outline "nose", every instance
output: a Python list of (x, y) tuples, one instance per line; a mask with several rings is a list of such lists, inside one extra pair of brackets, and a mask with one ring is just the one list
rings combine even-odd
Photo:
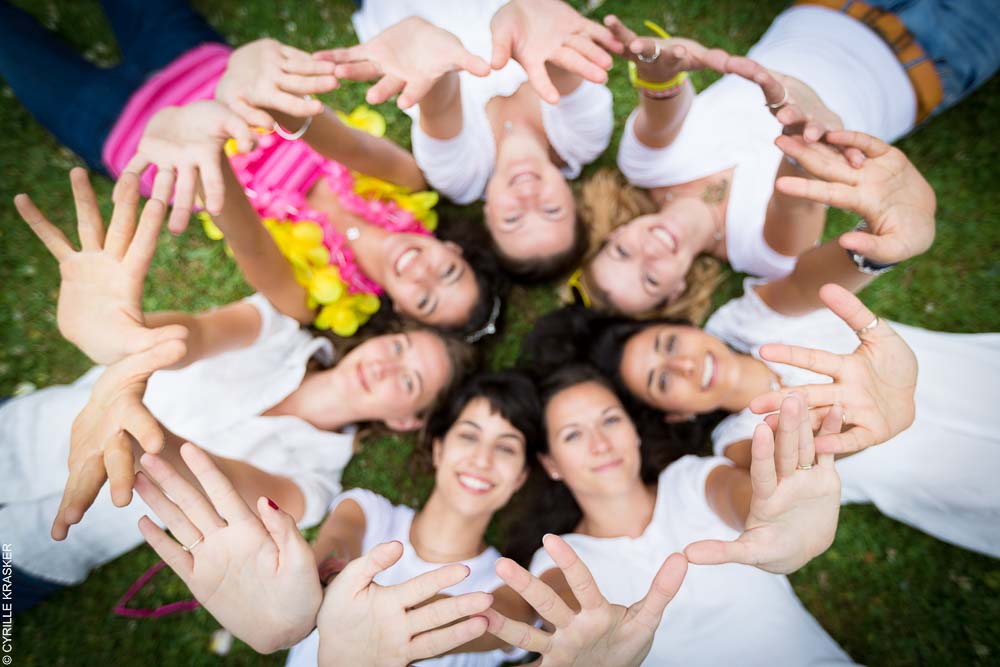
[(474, 462), (478, 469), (488, 469), (492, 467), (493, 459), (493, 448), (491, 443), (485, 442), (480, 444), (475, 454)]
[(591, 439), (590, 448), (592, 455), (601, 455), (611, 450), (611, 444), (609, 439), (602, 429), (596, 429), (595, 436)]
[(693, 375), (697, 367), (695, 362), (691, 358), (682, 356), (672, 356), (666, 359), (666, 365), (667, 369), (676, 374), (687, 376)]
[(512, 187), (512, 193), (516, 198), (522, 202), (533, 200), (539, 194), (539, 184), (537, 179), (533, 178), (528, 178), (516, 184)]
[(377, 360), (368, 363), (367, 368), (368, 376), (375, 381), (379, 381), (396, 374), (399, 370), (401, 365), (394, 361)]

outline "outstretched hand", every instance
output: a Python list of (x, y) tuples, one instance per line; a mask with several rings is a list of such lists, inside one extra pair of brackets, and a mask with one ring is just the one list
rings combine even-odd
[(317, 621), (319, 633), (319, 665), (367, 665), (373, 667), (399, 667), (418, 660), (443, 654), (481, 636), (486, 631), (487, 621), (480, 616), (493, 602), (492, 595), (481, 591), (429, 601), (444, 590), (459, 583), (469, 575), (468, 567), (461, 564), (446, 565), (393, 586), (382, 586), (373, 582), (376, 575), (394, 565), (403, 554), (402, 543), (393, 541), (375, 546), (368, 554), (349, 563), (327, 587)]
[[(122, 176), (132, 173), (140, 176), (152, 164), (157, 168), (151, 197), (168, 204), (173, 194), (172, 209), (167, 226), (173, 234), (179, 234), (186, 229), (194, 206), (199, 179), (204, 189), (206, 209), (213, 215), (221, 213), (224, 201), (225, 191), (221, 167), (224, 143), (232, 137), (236, 140), (240, 151), (249, 151), (256, 142), (254, 133), (242, 118), (219, 102), (204, 100), (177, 107), (166, 107), (155, 114), (146, 126), (136, 154), (123, 169)], [(121, 193), (121, 186), (116, 186), (114, 195), (116, 202)]]
[(787, 195), (799, 197), (853, 211), (864, 218), (870, 230), (847, 232), (838, 239), (841, 246), (881, 264), (896, 263), (924, 253), (934, 241), (936, 197), (931, 187), (902, 151), (872, 136), (858, 132), (840, 130), (827, 133), (824, 142), (842, 150), (853, 149), (866, 156), (860, 167), (851, 167), (837, 154), (820, 144), (809, 145), (792, 137), (779, 137), (776, 143), (783, 151), (820, 180), (786, 176), (776, 180), (776, 189)]
[[(691, 39), (676, 37), (665, 39), (650, 37), (640, 37), (614, 14), (610, 14), (604, 17), (604, 24), (625, 47), (622, 55), (637, 65), (637, 74), (643, 80), (655, 82), (663, 82), (671, 80), (682, 72), (708, 69), (725, 73), (728, 60), (735, 57), (722, 49), (714, 48), (710, 49)], [(655, 56), (653, 62), (647, 61)]]
[[(846, 429), (820, 434), (815, 441), (817, 451), (832, 454), (848, 454), (885, 442), (910, 426), (915, 418), (915, 394), (918, 368), (916, 357), (906, 343), (885, 321), (878, 319), (876, 327), (860, 335), (860, 343), (853, 353), (845, 355), (788, 345), (773, 344), (761, 346), (760, 356), (769, 361), (797, 366), (833, 378), (833, 383), (798, 386), (782, 392), (770, 392), (757, 397), (749, 405), (754, 413), (767, 413), (777, 409), (784, 395), (790, 392), (798, 392), (803, 396), (809, 408), (822, 414), (834, 404), (841, 405)], [(820, 289), (820, 299), (854, 331), (861, 330), (876, 320), (875, 315), (852, 293), (838, 285), (829, 284)]]
[(398, 93), (397, 105), (402, 110), (419, 103), (439, 79), (451, 72), (463, 70), (480, 77), (489, 75), (489, 65), (481, 58), (470, 53), (455, 35), (416, 16), (403, 20), (362, 44), (351, 47), (317, 52), (312, 56), (318, 60), (335, 63), (335, 74), (338, 78), (359, 81), (379, 80), (365, 93), (368, 104), (381, 104)]
[(612, 65), (612, 58), (607, 51), (622, 53), (623, 45), (609, 29), (580, 15), (576, 10), (560, 0), (511, 0), (496, 12), (491, 21), (493, 48), (491, 63), (492, 69), (502, 69), (512, 57), (523, 67), (533, 88), (542, 99), (551, 104), (558, 103), (560, 96), (546, 69), (546, 63), (550, 63), (564, 70), (596, 83), (606, 83), (607, 71)]
[(140, 518), (139, 527), (145, 539), (182, 580), (196, 598), (223, 627), (259, 652), (266, 653), (290, 646), (312, 632), (322, 599), (322, 589), (311, 549), (296, 527), (295, 519), (262, 496), (257, 501), (257, 515), (249, 507), (208, 454), (187, 442), (179, 453), (205, 492), (185, 480), (167, 461), (154, 454), (144, 454), (141, 459), (145, 471), (137, 474), (135, 488), (173, 535), (173, 539), (147, 517)]
[(530, 625), (512, 620), (491, 609), (485, 614), (489, 620), (489, 632), (508, 644), (541, 654), (541, 659), (530, 664), (550, 667), (568, 665), (606, 665), (627, 666), (640, 665), (648, 653), (666, 607), (676, 594), (686, 574), (687, 561), (681, 554), (673, 554), (664, 562), (655, 576), (645, 597), (627, 608), (609, 603), (601, 593), (589, 569), (565, 541), (554, 535), (544, 537), (544, 547), (563, 574), (581, 608), (575, 613), (552, 588), (511, 560), (505, 558), (497, 561), (497, 574), (529, 603), (555, 629), (550, 633)]
[(68, 464), (69, 474), (59, 508), (51, 529), (51, 537), (56, 540), (66, 539), (70, 526), (78, 523), (92, 504), (106, 481), (110, 481), (112, 502), (119, 507), (129, 504), (135, 479), (134, 466), (133, 439), (147, 452), (160, 452), (165, 444), (162, 428), (142, 402), (148, 379), (152, 373), (176, 363), (187, 352), (184, 340), (176, 339), (160, 343), (150, 349), (125, 358), (106, 369), (92, 389), (90, 399), (74, 421), (71, 431), (70, 450)]
[(137, 223), (139, 203), (139, 184), (136, 175), (125, 175), (119, 185), (119, 194), (109, 226), (106, 230), (87, 172), (80, 167), (69, 172), (75, 203), (81, 250), (75, 250), (64, 234), (45, 217), (26, 194), (19, 194), (14, 201), (18, 212), (59, 263), (61, 279), (57, 310), (57, 321), (60, 333), (97, 364), (110, 364), (167, 340), (186, 337), (186, 330), (181, 325), (170, 325), (156, 329), (147, 328), (143, 319), (142, 300), (144, 281), (154, 254), (158, 235), (165, 215), (165, 204), (155, 200), (147, 202)]
[[(816, 454), (808, 410), (801, 396), (793, 393), (784, 398), (777, 427), (774, 431), (766, 424), (759, 424), (753, 436), (750, 474), (752, 494), (744, 531), (736, 541), (705, 540), (689, 544), (684, 553), (691, 563), (704, 564), (743, 563), (774, 573), (786, 574), (795, 571), (832, 544), (838, 523), (840, 504), (840, 480), (835, 469), (833, 454)], [(842, 410), (835, 405), (827, 414), (820, 428), (820, 436), (840, 432)]]
[(277, 111), (299, 119), (322, 113), (323, 104), (318, 100), (303, 97), (330, 92), (340, 85), (334, 74), (335, 64), (314, 59), (310, 54), (272, 39), (266, 38), (252, 42), (234, 50), (229, 58), (226, 70), (216, 87), (215, 97), (243, 119), (247, 124), (268, 129), (273, 127), (275, 120), (268, 110)]

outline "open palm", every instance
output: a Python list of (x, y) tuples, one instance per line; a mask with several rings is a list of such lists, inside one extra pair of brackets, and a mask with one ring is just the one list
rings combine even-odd
[(193, 545), (188, 551), (145, 516), (139, 526), (146, 540), (187, 585), (197, 600), (228, 630), (260, 652), (270, 652), (296, 643), (312, 631), (323, 594), (311, 549), (297, 529), (293, 518), (263, 498), (258, 499), (258, 517), (248, 506), (206, 453), (191, 444), (184, 444), (180, 454), (204, 490), (204, 494), (177, 473), (171, 465), (157, 455), (146, 453), (141, 460), (146, 472), (137, 475), (136, 490), (182, 544)]

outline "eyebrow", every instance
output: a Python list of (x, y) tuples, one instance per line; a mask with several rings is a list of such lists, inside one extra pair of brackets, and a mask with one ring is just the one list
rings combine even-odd
[(475, 428), (480, 431), (482, 431), (482, 428), (476, 423), (470, 420), (464, 419), (466, 420), (461, 420), (456, 423), (461, 424), (463, 424), (468, 425)]

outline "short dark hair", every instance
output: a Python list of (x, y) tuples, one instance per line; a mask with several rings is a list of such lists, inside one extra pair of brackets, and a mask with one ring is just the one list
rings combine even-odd
[(500, 266), (517, 282), (523, 284), (536, 284), (555, 280), (571, 273), (581, 262), (586, 253), (589, 243), (589, 235), (587, 227), (579, 215), (574, 217), (572, 242), (567, 249), (551, 255), (526, 258), (516, 258), (504, 253), (491, 235), (491, 247), (499, 261)]

